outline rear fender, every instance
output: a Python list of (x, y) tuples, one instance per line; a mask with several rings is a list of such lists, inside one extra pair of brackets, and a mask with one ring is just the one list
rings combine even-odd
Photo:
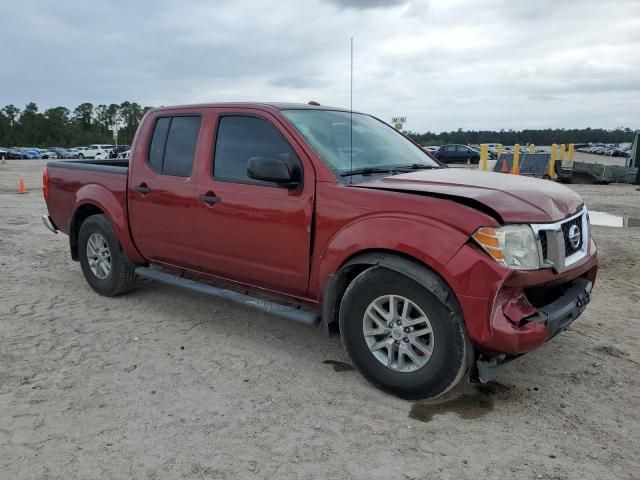
[(76, 223), (77, 219), (82, 217), (77, 214), (84, 207), (90, 205), (95, 207), (102, 211), (109, 220), (116, 234), (122, 250), (129, 259), (134, 263), (142, 264), (146, 262), (144, 258), (136, 248), (130, 235), (126, 210), (126, 197), (124, 191), (121, 198), (105, 187), (97, 184), (89, 184), (80, 188), (76, 194), (75, 206), (71, 222), (69, 234), (72, 251), (77, 245), (77, 233), (80, 227)]

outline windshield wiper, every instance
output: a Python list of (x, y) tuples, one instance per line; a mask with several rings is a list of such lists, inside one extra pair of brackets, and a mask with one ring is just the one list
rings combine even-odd
[(438, 169), (442, 167), (435, 165), (413, 163), (415, 164), (399, 165), (395, 165), (392, 167), (366, 167), (358, 168), (342, 173), (341, 176), (344, 177), (356, 175), (368, 175), (376, 173), (387, 173), (396, 174), (400, 171), (429, 169)]
[(396, 169), (409, 170), (431, 169), (438, 169), (442, 167), (435, 165), (424, 164), (414, 163), (415, 164), (395, 166)]
[(396, 167), (391, 168), (387, 167), (388, 168), (376, 167), (365, 167), (361, 168), (353, 169), (349, 171), (341, 173), (341, 176), (344, 177), (356, 175), (368, 175), (376, 173), (396, 173)]

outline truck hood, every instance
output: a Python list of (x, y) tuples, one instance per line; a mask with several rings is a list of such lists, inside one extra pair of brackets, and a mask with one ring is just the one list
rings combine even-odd
[(389, 176), (366, 182), (355, 184), (355, 187), (387, 190), (449, 198), (471, 206), (480, 204), (494, 213), (505, 223), (540, 223), (555, 222), (574, 214), (583, 204), (582, 198), (572, 190), (556, 182), (501, 173), (485, 172), (460, 168), (442, 168), (444, 169), (424, 170), (403, 174)]

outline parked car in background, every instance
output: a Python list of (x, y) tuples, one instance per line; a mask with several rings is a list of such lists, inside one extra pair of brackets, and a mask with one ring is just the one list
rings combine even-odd
[(41, 158), (41, 153), (38, 149), (32, 148), (23, 148), (19, 150), (22, 154), (22, 158), (25, 159), (37, 159)]
[(58, 159), (61, 159), (72, 158), (71, 153), (68, 149), (61, 147), (48, 147), (48, 150), (56, 153)]
[(37, 149), (40, 153), (40, 158), (45, 159), (58, 159), (63, 158), (56, 151), (48, 149)]
[(131, 151), (132, 150), (125, 150), (127, 151), (120, 152), (117, 156), (116, 158), (121, 159), (128, 159), (130, 155)]
[(106, 153), (107, 156), (104, 158), (108, 158), (109, 152), (114, 146), (106, 144), (93, 144), (79, 151), (78, 158), (83, 159), (95, 159), (98, 154), (102, 155)]
[(434, 156), (439, 160), (446, 164), (451, 163), (467, 163), (467, 161), (473, 164), (478, 164), (480, 159), (480, 152), (466, 145), (456, 144), (450, 145), (443, 145), (435, 152)]
[(118, 145), (111, 150), (111, 153), (110, 158), (119, 158), (119, 154), (123, 152), (127, 151), (131, 149), (131, 145)]
[(14, 147), (7, 150), (7, 158), (10, 159), (21, 159), (26, 158), (22, 152), (19, 148)]
[(429, 154), (434, 155), (440, 147), (438, 146), (424, 146), (426, 147), (422, 147), (424, 151), (428, 152)]
[(77, 159), (79, 154), (79, 150), (77, 148), (73, 147), (66, 149), (68, 155), (70, 155), (66, 158)]
[(9, 149), (2, 147), (0, 147), (0, 158), (9, 158), (8, 153), (8, 151)]

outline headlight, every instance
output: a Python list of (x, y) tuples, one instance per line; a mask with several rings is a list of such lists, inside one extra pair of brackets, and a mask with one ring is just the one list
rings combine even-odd
[(472, 237), (484, 250), (502, 266), (514, 269), (525, 270), (534, 270), (540, 268), (540, 264), (538, 250), (536, 240), (533, 231), (529, 225), (511, 225), (497, 228), (484, 227), (477, 230)]

